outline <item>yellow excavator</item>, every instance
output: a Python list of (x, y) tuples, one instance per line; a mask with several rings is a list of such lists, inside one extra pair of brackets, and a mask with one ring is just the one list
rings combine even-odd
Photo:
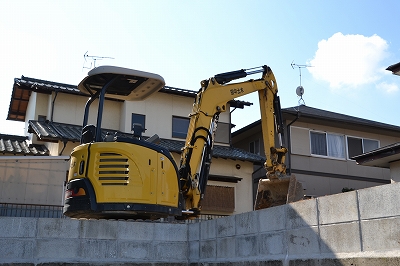
[[(286, 175), (285, 157), (287, 150), (283, 144), (283, 126), (277, 84), (272, 70), (267, 66), (222, 73), (201, 82), (201, 87), (193, 104), (186, 141), (181, 153), (180, 166), (178, 167), (169, 151), (165, 148), (157, 144), (158, 135), (145, 139), (140, 136), (143, 130), (139, 124), (134, 127), (133, 138), (121, 133), (102, 135), (101, 125), (105, 97), (124, 100), (137, 101), (143, 100), (161, 89), (166, 84), (161, 76), (152, 73), (111, 66), (100, 66), (90, 71), (78, 86), (79, 90), (90, 95), (85, 107), (81, 140), (81, 144), (72, 150), (68, 179), (65, 192), (64, 214), (72, 218), (157, 219), (174, 215), (178, 219), (188, 219), (198, 216), (201, 211), (201, 202), (204, 197), (211, 163), (214, 140), (220, 113), (227, 111), (227, 102), (235, 98), (254, 92), (258, 92), (259, 98), (266, 159), (264, 166), (267, 172), (266, 178), (260, 180), (255, 206), (255, 210), (282, 204), (299, 199), (301, 193), (299, 184), (294, 177)], [(97, 125), (88, 124), (90, 106), (98, 98)], [(257, 73), (262, 73), (262, 78), (233, 83), (231, 82)]]

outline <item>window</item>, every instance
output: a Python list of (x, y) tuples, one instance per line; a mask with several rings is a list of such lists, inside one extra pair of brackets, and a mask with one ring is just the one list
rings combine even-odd
[(133, 130), (134, 124), (138, 124), (142, 125), (143, 131), (145, 130), (145, 115), (132, 113), (132, 117), (131, 130)]
[(232, 124), (228, 123), (225, 123), (219, 122), (217, 128), (217, 130), (215, 136), (215, 142), (224, 143), (230, 144), (230, 131), (231, 127), (229, 126)]
[(233, 212), (235, 209), (235, 187), (225, 187), (221, 186), (207, 185), (206, 192), (202, 201), (202, 211), (228, 212)]
[(360, 154), (365, 153), (378, 148), (380, 143), (376, 140), (367, 139), (352, 137), (347, 137), (348, 157), (351, 158)]
[(185, 139), (188, 131), (189, 123), (190, 119), (188, 118), (172, 116), (172, 137)]
[(344, 135), (330, 134), (330, 133), (310, 131), (311, 149), (311, 154), (331, 157), (338, 158), (345, 158), (344, 139)]
[(260, 143), (259, 139), (256, 140), (249, 143), (249, 152), (252, 153), (260, 155)]
[(43, 122), (47, 120), (47, 117), (43, 115), (38, 115), (38, 120), (39, 122)]

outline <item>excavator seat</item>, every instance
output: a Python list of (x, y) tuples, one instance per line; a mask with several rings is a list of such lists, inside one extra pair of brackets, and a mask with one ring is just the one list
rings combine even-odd
[(82, 129), (81, 140), (81, 144), (93, 142), (95, 140), (96, 134), (96, 128), (94, 125), (90, 124), (91, 125), (87, 125)]

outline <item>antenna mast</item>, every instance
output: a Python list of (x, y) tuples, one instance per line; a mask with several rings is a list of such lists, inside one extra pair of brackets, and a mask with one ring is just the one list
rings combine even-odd
[[(96, 56), (88, 55), (88, 50), (84, 55), (84, 63), (82, 68), (86, 68), (89, 69), (96, 68), (96, 62), (97, 60), (108, 59), (116, 59), (112, 57), (106, 57)], [(87, 57), (88, 58), (93, 61), (91, 62), (90, 63), (90, 67), (86, 67), (85, 65), (87, 61)], [(92, 63), (93, 63), (93, 67), (92, 67)]]
[(294, 69), (296, 66), (299, 70), (299, 75), (300, 83), (298, 87), (296, 89), (296, 94), (300, 97), (298, 103), (300, 106), (301, 102), (304, 106), (305, 104), (305, 102), (303, 98), (304, 90), (303, 86), (301, 84), (301, 79), (302, 77), (301, 72), (301, 68), (313, 67), (309, 65), (299, 65), (294, 63), (294, 59), (291, 64), (291, 67)]

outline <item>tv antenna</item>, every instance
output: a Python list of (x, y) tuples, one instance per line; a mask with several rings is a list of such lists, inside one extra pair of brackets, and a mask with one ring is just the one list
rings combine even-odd
[(302, 68), (313, 67), (309, 65), (299, 65), (294, 63), (294, 61), (292, 61), (291, 66), (294, 69), (296, 66), (299, 70), (299, 74), (300, 84), (296, 89), (296, 94), (300, 97), (298, 103), (300, 106), (301, 104), (305, 105), (305, 102), (302, 96), (303, 96), (304, 92), (304, 88), (301, 84), (301, 80), (302, 76), (301, 71)]
[[(84, 55), (84, 63), (82, 69), (85, 68), (89, 69), (96, 68), (96, 62), (97, 60), (108, 59), (115, 59), (111, 57), (106, 57), (96, 56), (88, 55), (88, 50)], [(93, 60), (90, 63), (90, 67), (86, 67), (87, 59)], [(93, 68), (92, 66), (93, 64)]]

